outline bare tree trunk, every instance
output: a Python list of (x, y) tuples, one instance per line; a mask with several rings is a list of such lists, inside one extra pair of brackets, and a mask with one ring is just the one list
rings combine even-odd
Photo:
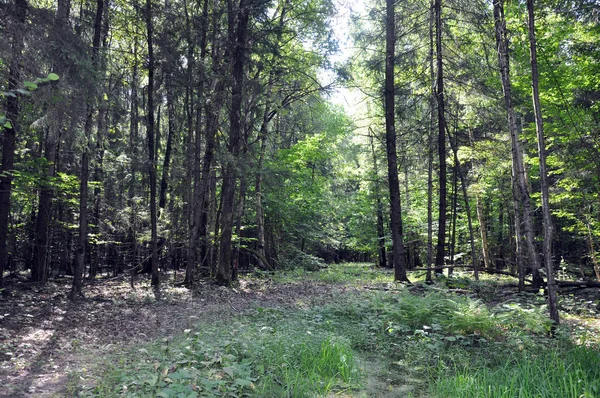
[[(51, 224), (53, 191), (51, 184), (56, 172), (55, 165), (57, 158), (57, 147), (63, 122), (64, 104), (59, 101), (50, 108), (52, 122), (48, 129), (45, 147), (45, 156), (47, 163), (45, 180), (40, 190), (38, 211), (35, 230), (32, 271), (31, 277), (33, 281), (45, 283), (47, 279), (47, 273), (49, 242)], [(65, 34), (69, 26), (70, 0), (59, 0), (53, 30), (53, 40), (59, 48), (61, 39)], [(63, 59), (58, 55), (55, 60), (54, 72), (60, 76), (64, 75)], [(53, 82), (55, 95), (60, 96), (59, 89), (59, 82)]]
[[(19, 110), (19, 97), (8, 95), (6, 101), (6, 114), (9, 125), (4, 127), (2, 147), (2, 161), (0, 169), (0, 287), (3, 287), (3, 276), (4, 268), (8, 258), (8, 236), (12, 181), (12, 173), (14, 164), (16, 137), (16, 128), (18, 124)], [(21, 77), (23, 41), (22, 34), (24, 30), (28, 4), (26, 0), (16, 0), (10, 25), (11, 55), (8, 83), (8, 90), (12, 91), (18, 88)]]
[[(442, 267), (445, 262), (446, 219), (447, 205), (446, 147), (445, 134), (445, 100), (443, 70), (442, 26), (441, 9), (442, 0), (435, 0), (434, 6), (436, 30), (436, 52), (437, 74), (437, 90), (438, 138), (439, 178), (438, 232), (438, 238), (435, 263), (436, 267)], [(441, 274), (442, 270), (437, 268), (436, 273)]]
[[(218, 268), (216, 278), (221, 285), (230, 285), (232, 276), (232, 240), (235, 204), (235, 191), (238, 174), (237, 170), (242, 130), (241, 115), (244, 73), (246, 40), (249, 16), (246, 0), (241, 0), (236, 13), (231, 0), (228, 3), (230, 45), (232, 49), (232, 93), (230, 115), (230, 123), (229, 142), (227, 147), (229, 157), (226, 161), (223, 171), (223, 182), (221, 190), (222, 199), (221, 222), (221, 231)], [(237, 24), (234, 20), (237, 13)], [(234, 24), (237, 25), (234, 30)]]
[(458, 145), (455, 137), (454, 141), (451, 136), (449, 140), (454, 157), (454, 160), (461, 183), (463, 198), (465, 205), (465, 211), (467, 215), (468, 228), (469, 232), (469, 239), (471, 250), (471, 259), (474, 271), (474, 276), (475, 280), (479, 280), (479, 269), (476, 256), (474, 233), (474, 230), (472, 221), (471, 208), (468, 194), (466, 177), (462, 171), (460, 162), (458, 156)]
[[(175, 132), (175, 121), (176, 119), (173, 88), (173, 72), (174, 66), (170, 51), (166, 51), (166, 59), (164, 59), (165, 81), (166, 91), (168, 124), (167, 139), (163, 162), (162, 174), (160, 183), (159, 200), (159, 209), (164, 209), (166, 205), (168, 188), (172, 148), (172, 143)], [(164, 10), (166, 16), (164, 20), (164, 35), (168, 37), (173, 35), (172, 29), (173, 19), (173, 14), (170, 5), (170, 1), (166, 0)]]
[(514, 221), (515, 243), (515, 259), (518, 275), (518, 287), (519, 291), (523, 291), (525, 287), (525, 279), (526, 273), (523, 258), (523, 248), (522, 250), (523, 237), (521, 225), (521, 217), (522, 213), (518, 194), (519, 190), (514, 164), (513, 162), (511, 182), (512, 182)]
[(268, 135), (268, 115), (267, 108), (264, 115), (260, 133), (261, 144), (255, 179), (256, 211), (257, 233), (257, 251), (259, 254), (259, 268), (268, 268), (268, 264), (264, 264), (260, 258), (266, 258), (265, 245), (265, 215), (263, 203), (262, 180), (263, 164), (266, 151), (266, 147)]
[(546, 159), (546, 150), (543, 123), (539, 93), (539, 75), (537, 63), (537, 47), (535, 29), (534, 4), (534, 0), (527, 0), (528, 18), (528, 29), (530, 45), (530, 50), (532, 81), (532, 93), (536, 124), (540, 173), (544, 236), (543, 252), (547, 277), (548, 302), (550, 315), (550, 318), (558, 325), (560, 321), (557, 303), (557, 289), (554, 276), (554, 272), (552, 252), (552, 245), (553, 229), (550, 209), (549, 198), (548, 177)]
[(430, 7), (429, 30), (429, 62), (431, 90), (430, 97), (430, 124), (428, 134), (428, 181), (427, 218), (428, 229), (427, 227), (427, 266), (426, 281), (431, 281), (432, 277), (430, 269), (433, 263), (433, 185), (433, 159), (434, 155), (433, 142), (433, 137), (436, 119), (434, 110), (436, 105), (437, 99), (435, 92), (435, 88), (434, 51), (434, 26), (435, 14), (432, 0)]
[[(82, 288), (82, 281), (85, 268), (86, 249), (88, 238), (88, 211), (87, 207), (88, 197), (89, 161), (89, 154), (92, 129), (92, 120), (94, 112), (94, 108), (95, 96), (93, 92), (88, 95), (87, 104), (87, 113), (84, 127), (84, 131), (86, 142), (83, 149), (81, 164), (80, 191), (79, 224), (79, 235), (73, 282), (69, 297), (72, 300), (76, 300), (79, 296), (83, 297)], [(98, 74), (98, 55), (100, 42), (104, 3), (103, 0), (97, 0), (96, 12), (92, 45), (92, 63), (95, 69)]]
[(508, 118), (508, 122), (511, 139), (513, 169), (517, 183), (518, 191), (518, 199), (523, 210), (524, 232), (524, 236), (532, 266), (533, 280), (533, 287), (538, 289), (541, 285), (541, 278), (539, 271), (541, 267), (539, 256), (535, 247), (533, 222), (531, 215), (531, 208), (529, 190), (525, 173), (522, 154), (520, 148), (515, 112), (512, 103), (511, 84), (509, 70), (508, 42), (506, 34), (506, 25), (504, 15), (504, 5), (503, 0), (494, 0), (494, 9), (496, 40), (498, 48), (498, 56), (505, 102)]
[(148, 56), (148, 72), (147, 107), (147, 136), (149, 163), (150, 207), (151, 235), (151, 266), (152, 276), (151, 283), (157, 292), (160, 284), (158, 270), (158, 241), (157, 232), (156, 173), (155, 129), (154, 110), (154, 85), (155, 63), (153, 45), (153, 27), (152, 0), (146, 0), (146, 22), (147, 34)]
[[(215, 48), (213, 37), (213, 85), (211, 89), (214, 97), (212, 101), (206, 105), (206, 115), (205, 148), (203, 157), (201, 159), (202, 135), (200, 129), (202, 118), (202, 108), (198, 108), (197, 130), (194, 145), (195, 149), (194, 164), (194, 186), (191, 209), (192, 224), (191, 226), (187, 266), (186, 270), (185, 283), (190, 287), (193, 283), (195, 270), (199, 262), (203, 262), (203, 252), (207, 243), (207, 212), (209, 189), (209, 178), (216, 146), (216, 135), (218, 127), (218, 121), (221, 105), (221, 100), (224, 83), (217, 76), (217, 69), (220, 65), (220, 50)], [(200, 42), (200, 79), (198, 91), (201, 97), (205, 95), (206, 77), (204, 65), (207, 54), (208, 4), (208, 0), (204, 0), (202, 17), (203, 25)], [(213, 21), (214, 32), (216, 36), (217, 17)]]
[(381, 194), (379, 180), (379, 172), (374, 143), (373, 131), (369, 128), (369, 134), (372, 157), (375, 183), (374, 181), (374, 191), (376, 203), (377, 231), (378, 265), (382, 268), (387, 268), (387, 256), (385, 244), (385, 234), (383, 212), (383, 206), (381, 198)]
[[(457, 168), (458, 160), (455, 154), (452, 181), (452, 192), (451, 215), (452, 215), (451, 222), (451, 231), (450, 244), (449, 248), (450, 252), (451, 265), (455, 265), (455, 257), (456, 249), (455, 251), (456, 239), (457, 210), (457, 201), (458, 179), (458, 172)], [(452, 276), (454, 268), (451, 266), (448, 270), (448, 276)]]
[(128, 204), (130, 209), (129, 220), (129, 235), (128, 239), (131, 244), (131, 265), (136, 267), (137, 263), (137, 206), (135, 198), (136, 191), (137, 157), (136, 143), (138, 138), (139, 122), (138, 99), (138, 65), (137, 61), (138, 53), (138, 46), (137, 35), (134, 35), (133, 56), (133, 64), (131, 80), (130, 127), (129, 137), (130, 167), (131, 179), (128, 192)]
[(406, 261), (402, 226), (400, 192), (398, 175), (397, 156), (395, 122), (395, 99), (394, 76), (395, 36), (395, 13), (393, 0), (386, 0), (386, 58), (385, 81), (385, 108), (386, 130), (386, 143), (388, 166), (388, 175), (390, 195), (390, 207), (391, 219), (390, 226), (392, 233), (392, 259), (394, 267), (394, 281), (409, 281), (406, 274)]

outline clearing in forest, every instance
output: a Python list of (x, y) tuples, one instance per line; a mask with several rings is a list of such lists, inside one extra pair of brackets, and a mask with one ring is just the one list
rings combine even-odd
[(365, 264), (340, 264), (315, 272), (297, 270), (273, 274), (258, 273), (242, 277), (236, 287), (230, 289), (203, 282), (193, 290), (165, 286), (161, 299), (154, 299), (148, 281), (133, 291), (124, 280), (115, 279), (86, 287), (88, 300), (74, 304), (66, 300), (69, 281), (56, 281), (42, 288), (14, 280), (0, 304), (1, 321), (0, 396), (13, 397), (90, 396), (151, 396), (174, 397), (215, 396), (299, 397), (330, 396), (355, 397), (446, 397), (513, 396), (517, 390), (528, 396), (568, 397), (597, 397), (600, 393), (600, 376), (598, 292), (594, 290), (563, 291), (560, 297), (561, 311), (566, 321), (552, 338), (542, 295), (517, 292), (512, 280), (490, 279), (477, 283), (459, 275), (427, 285), (416, 282), (411, 285), (393, 284), (391, 273)]

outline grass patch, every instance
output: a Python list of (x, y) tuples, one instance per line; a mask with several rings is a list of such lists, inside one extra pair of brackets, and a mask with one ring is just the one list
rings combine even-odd
[[(356, 286), (369, 285), (374, 289), (353, 291), (333, 296), (327, 305), (305, 309), (255, 308), (242, 315), (219, 322), (205, 322), (181, 336), (161, 340), (111, 359), (111, 368), (101, 373), (95, 388), (79, 392), (84, 396), (175, 397), (220, 396), (293, 397), (322, 397), (345, 393), (354, 396), (406, 396), (406, 390), (416, 397), (600, 397), (600, 355), (594, 335), (585, 341), (566, 327), (561, 327), (557, 338), (549, 337), (550, 325), (541, 296), (532, 294), (507, 294), (502, 282), (471, 282), (465, 278), (451, 278), (431, 286), (417, 284), (409, 287), (391, 284), (391, 275), (364, 264), (333, 265), (319, 272), (295, 270), (271, 277), (277, 282), (300, 283), (307, 280)], [(381, 371), (386, 391), (370, 391), (366, 381), (372, 369), (360, 369), (360, 358), (367, 358)], [(450, 291), (448, 287), (458, 286), (459, 292)]]
[(330, 264), (318, 271), (310, 271), (301, 267), (297, 267), (289, 270), (278, 272), (273, 275), (273, 280), (280, 283), (292, 283), (300, 281), (312, 281), (330, 284), (345, 284), (355, 286), (360, 286), (365, 284), (382, 283), (393, 283), (393, 274), (391, 270), (383, 270), (375, 268), (371, 263), (342, 263), (340, 264)]
[(224, 324), (206, 323), (173, 339), (163, 339), (110, 360), (114, 363), (103, 375), (95, 387), (79, 393), (84, 396), (171, 397), (229, 396), (286, 397), (308, 397), (318, 395), (322, 396), (334, 391), (355, 389), (359, 387), (360, 375), (349, 340), (331, 333), (330, 328), (318, 328), (319, 319), (310, 311), (304, 311), (288, 313), (278, 310), (258, 307), (254, 312), (228, 321)]
[(476, 373), (473, 365), (460, 368), (441, 369), (431, 389), (435, 397), (494, 398), (514, 397), (525, 398), (559, 398), (563, 397), (584, 398), (591, 398), (600, 396), (600, 356), (598, 352), (580, 347), (565, 347), (561, 349), (550, 350), (541, 346), (535, 351), (530, 349), (515, 353), (506, 353), (504, 363), (494, 367), (481, 366)]

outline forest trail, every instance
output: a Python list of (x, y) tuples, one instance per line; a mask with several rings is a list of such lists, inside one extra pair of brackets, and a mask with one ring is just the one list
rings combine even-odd
[(288, 308), (325, 302), (334, 295), (352, 288), (347, 286), (311, 282), (289, 283), (273, 283), (269, 280), (241, 280), (239, 286), (229, 289), (210, 283), (200, 283), (192, 292), (185, 288), (166, 287), (160, 300), (155, 300), (147, 281), (135, 290), (131, 290), (126, 277), (85, 286), (86, 300), (73, 303), (66, 299), (70, 287), (71, 279), (59, 279), (41, 288), (26, 282), (12, 284), (5, 294), (11, 297), (0, 301), (0, 397), (49, 397), (64, 396), (72, 377), (85, 377), (88, 370), (98, 363), (99, 358), (135, 345), (179, 334), (201, 320), (227, 318), (254, 306)]

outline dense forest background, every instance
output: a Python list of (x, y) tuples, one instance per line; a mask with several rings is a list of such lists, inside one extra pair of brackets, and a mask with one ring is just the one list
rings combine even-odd
[[(82, 294), (82, 278), (150, 272), (153, 286), (161, 284), (161, 271), (181, 270), (189, 287), (200, 276), (209, 276), (228, 286), (240, 271), (255, 268), (266, 270), (298, 266), (316, 270), (326, 261), (377, 260), (380, 265), (441, 272), (446, 267), (465, 266), (520, 275), (522, 284), (531, 272), (534, 286), (555, 273), (560, 279), (600, 279), (598, 252), (600, 233), (600, 9), (596, 0), (519, 1), (374, 1), (352, 15), (350, 30), (354, 44), (336, 64), (330, 61), (338, 49), (332, 25), (338, 6), (327, 0), (271, 0), (59, 1), (16, 0), (0, 2), (0, 69), (2, 161), (0, 172), (0, 283), (28, 270), (32, 281), (43, 283), (56, 276), (73, 275), (72, 299)], [(350, 108), (332, 104), (331, 99), (338, 88), (356, 100)], [(539, 101), (536, 106), (532, 87), (539, 86)], [(534, 72), (531, 49), (538, 49)], [(392, 211), (397, 200), (400, 219)]]

